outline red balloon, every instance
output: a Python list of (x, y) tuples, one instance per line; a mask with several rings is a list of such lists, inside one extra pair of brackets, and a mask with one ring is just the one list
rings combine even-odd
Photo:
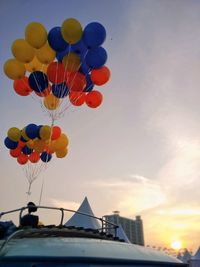
[(105, 66), (102, 67), (98, 69), (93, 69), (91, 72), (91, 81), (95, 84), (100, 86), (101, 85), (105, 84), (110, 78), (110, 70)]
[(51, 154), (52, 154), (56, 151), (52, 149), (54, 148), (52, 148), (50, 144), (50, 146), (46, 145), (45, 148), (46, 153)]
[(85, 89), (86, 85), (86, 79), (84, 75), (82, 73), (78, 72), (69, 72), (65, 75), (66, 83), (70, 91), (82, 92)]
[(26, 144), (26, 143), (20, 140), (18, 143), (18, 146), (19, 148), (23, 148)]
[(16, 158), (17, 157), (21, 154), (21, 148), (17, 147), (16, 149), (12, 149), (10, 150), (10, 154), (11, 156)]
[(28, 96), (32, 91), (31, 86), (30, 88), (28, 81), (28, 79), (25, 75), (25, 77), (19, 80), (15, 80), (13, 84), (13, 87), (16, 93), (21, 96)]
[(57, 62), (54, 62), (50, 63), (47, 69), (47, 74), (49, 81), (55, 84), (57, 84), (62, 83), (65, 79), (65, 69), (62, 63)]
[(74, 91), (70, 92), (69, 97), (70, 102), (74, 105), (77, 106), (81, 106), (84, 102), (85, 104), (85, 100), (86, 96), (85, 92), (74, 92), (76, 91), (72, 92)]
[(40, 154), (38, 152), (34, 151), (29, 155), (29, 160), (33, 163), (37, 163), (40, 159)]
[(36, 92), (35, 90), (35, 94), (41, 97), (44, 97), (50, 94), (52, 89), (50, 84), (45, 90), (41, 92)]
[(22, 165), (26, 164), (28, 160), (28, 155), (26, 155), (22, 153), (17, 157), (17, 159), (18, 163)]
[(61, 128), (58, 126), (53, 126), (52, 129), (51, 140), (55, 140), (59, 138), (61, 134)]
[(86, 97), (85, 101), (88, 106), (92, 108), (96, 108), (101, 105), (103, 98), (102, 94), (98, 91), (92, 90), (94, 91), (89, 92), (86, 96)]

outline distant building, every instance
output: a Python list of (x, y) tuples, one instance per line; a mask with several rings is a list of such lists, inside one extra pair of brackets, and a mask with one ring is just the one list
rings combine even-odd
[[(136, 216), (135, 220), (130, 219), (128, 218), (122, 217), (119, 215), (119, 211), (113, 211), (115, 212), (111, 215), (105, 215), (104, 218), (108, 221), (121, 226), (126, 234), (131, 243), (140, 245), (144, 246), (144, 239), (143, 224), (142, 220), (140, 216)], [(107, 229), (107, 232), (111, 234), (114, 234), (114, 230), (113, 229), (109, 229), (108, 225), (106, 225)]]

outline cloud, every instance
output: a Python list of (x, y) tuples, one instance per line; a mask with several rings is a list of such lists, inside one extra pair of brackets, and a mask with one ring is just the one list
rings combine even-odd
[(137, 175), (135, 175), (134, 174), (130, 175), (130, 179), (131, 178), (134, 180), (132, 181), (144, 183), (149, 183), (151, 180), (148, 178), (144, 177), (140, 175), (135, 174)]
[(177, 207), (173, 208), (163, 209), (157, 210), (156, 213), (162, 216), (175, 216), (173, 215), (180, 216), (200, 216), (200, 207), (191, 207), (193, 208), (189, 207), (179, 207), (177, 204)]
[(71, 201), (66, 201), (58, 199), (52, 198), (51, 197), (48, 201), (49, 203), (55, 207), (65, 208), (68, 209), (75, 210), (75, 211), (79, 208), (80, 204), (80, 203), (75, 202)]
[(145, 177), (136, 174), (132, 174), (123, 179), (119, 178), (114, 178), (102, 181), (95, 181), (92, 186), (99, 189), (103, 187), (104, 194), (110, 196), (115, 204), (115, 206), (113, 206), (113, 210), (119, 210), (123, 211), (123, 216), (132, 216), (137, 213), (143, 212), (146, 210), (154, 208), (166, 202), (166, 196), (161, 187), (158, 183), (151, 180)]

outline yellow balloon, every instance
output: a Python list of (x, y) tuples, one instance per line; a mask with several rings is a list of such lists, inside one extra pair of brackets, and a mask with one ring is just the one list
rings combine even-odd
[(11, 48), (13, 54), (16, 58), (18, 60), (21, 62), (26, 63), (31, 62), (34, 57), (35, 52), (33, 47), (31, 46), (30, 45), (26, 40), (22, 39), (18, 39), (14, 41)]
[(26, 127), (24, 127), (21, 131), (21, 136), (27, 141), (31, 139), (26, 135)]
[(67, 147), (66, 149), (65, 147), (64, 149), (56, 151), (56, 154), (57, 158), (63, 158), (67, 155), (68, 151)]
[(40, 138), (45, 141), (45, 140), (49, 140), (51, 136), (51, 127), (47, 125), (45, 125), (41, 127), (39, 133)]
[(34, 140), (30, 139), (26, 144), (26, 146), (30, 148), (31, 149), (35, 148), (34, 147)]
[(33, 23), (28, 24), (25, 30), (25, 38), (28, 43), (33, 47), (37, 49), (41, 48), (46, 42), (47, 40), (47, 32), (44, 26), (40, 23), (36, 22), (31, 22)]
[(43, 73), (47, 73), (47, 71), (49, 64), (42, 64), (42, 66), (41, 70)]
[(59, 104), (60, 104), (60, 100), (52, 94), (50, 94), (44, 98), (44, 102), (43, 102), (45, 107), (50, 110), (56, 110), (54, 109), (58, 108)]
[(74, 72), (79, 70), (77, 69), (79, 69), (81, 64), (80, 57), (80, 56), (73, 52), (70, 53), (65, 56), (64, 57), (62, 61), (63, 65), (64, 65), (66, 70), (70, 72)]
[(55, 151), (62, 150), (66, 148), (69, 142), (68, 138), (63, 132), (60, 137), (52, 143), (52, 146)]
[(45, 147), (45, 141), (44, 140), (36, 139), (34, 140), (34, 144), (33, 148), (36, 152), (41, 153), (42, 153)]
[(53, 154), (55, 152), (52, 146), (52, 142), (54, 142), (50, 139), (46, 141), (45, 144), (45, 149), (47, 152), (48, 153)]
[(56, 52), (50, 47), (48, 43), (47, 42), (44, 46), (37, 50), (36, 51), (36, 56), (39, 61), (44, 64), (48, 64), (52, 62), (54, 59), (56, 55)]
[(38, 71), (42, 71), (43, 69), (43, 65), (45, 65), (41, 63), (37, 58), (38, 57), (34, 57), (32, 61), (30, 63), (26, 64), (25, 65), (26, 70), (30, 72)]
[(26, 70), (24, 64), (15, 59), (10, 59), (6, 61), (4, 65), (4, 72), (9, 78), (13, 80), (22, 79), (25, 75)]
[(83, 32), (82, 27), (79, 21), (73, 18), (69, 18), (62, 23), (61, 32), (64, 39), (66, 41), (70, 44), (74, 44), (78, 42), (81, 39), (82, 35)]
[(7, 133), (7, 135), (9, 138), (10, 139), (13, 141), (18, 142), (20, 140), (21, 134), (21, 130), (15, 127), (13, 127), (9, 129)]

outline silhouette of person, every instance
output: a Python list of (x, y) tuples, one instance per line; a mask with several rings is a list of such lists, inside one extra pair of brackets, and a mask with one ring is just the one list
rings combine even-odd
[(22, 217), (20, 221), (20, 225), (24, 227), (25, 226), (33, 227), (34, 228), (38, 226), (39, 218), (39, 216), (30, 214), (37, 211), (37, 207), (36, 206), (33, 202), (29, 202), (27, 205), (28, 209), (28, 214), (27, 214)]

